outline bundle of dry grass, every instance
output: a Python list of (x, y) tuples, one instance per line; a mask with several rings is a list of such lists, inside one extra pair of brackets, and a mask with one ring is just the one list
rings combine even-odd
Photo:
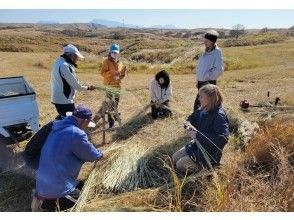
[(157, 185), (157, 177), (152, 176), (152, 172), (147, 164), (151, 158), (150, 154), (154, 149), (146, 147), (142, 142), (135, 141), (131, 138), (124, 144), (119, 144), (115, 143), (105, 149), (103, 154), (107, 155), (105, 159), (97, 162), (97, 165), (90, 175), (83, 189), (82, 195), (73, 210), (76, 211), (82, 211), (85, 205), (89, 205), (89, 201), (95, 197), (104, 196), (108, 194), (115, 194), (139, 189)]

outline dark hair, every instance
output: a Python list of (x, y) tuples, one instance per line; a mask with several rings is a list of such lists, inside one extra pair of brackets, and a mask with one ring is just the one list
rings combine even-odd
[(60, 56), (64, 58), (66, 62), (72, 65), (77, 68), (77, 64), (73, 62), (71, 57), (70, 57), (69, 53), (64, 53)]
[(162, 70), (156, 74), (155, 77), (156, 81), (160, 84), (159, 81), (160, 78), (163, 78), (164, 79), (164, 83), (162, 85), (159, 85), (163, 88), (167, 88), (168, 87), (170, 83), (170, 79), (169, 74), (164, 70)]

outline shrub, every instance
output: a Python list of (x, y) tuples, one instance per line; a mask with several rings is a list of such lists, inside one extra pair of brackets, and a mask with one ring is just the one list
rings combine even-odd
[(243, 59), (240, 57), (230, 57), (226, 56), (225, 58), (224, 56), (224, 65), (225, 71), (230, 70), (235, 70), (246, 69), (253, 68), (258, 66), (258, 64), (252, 60), (246, 61), (248, 60)]
[(223, 47), (230, 47), (247, 46), (262, 45), (264, 44), (277, 43), (285, 41), (288, 37), (284, 34), (272, 32), (267, 32), (263, 33), (255, 34), (250, 34), (242, 36), (237, 39), (231, 39), (225, 40), (222, 44)]
[(277, 162), (277, 158), (273, 157), (273, 152), (276, 147), (284, 148), (287, 153), (293, 157), (288, 159), (293, 161), (294, 145), (294, 122), (293, 118), (291, 119), (276, 119), (272, 121), (262, 124), (260, 130), (257, 135), (253, 137), (246, 148), (246, 157), (248, 162), (253, 162), (258, 165), (267, 168), (271, 168), (275, 166)]
[(130, 59), (133, 61), (139, 62), (156, 63), (168, 63), (172, 62), (173, 59), (177, 57), (178, 56), (174, 53), (170, 53), (172, 52), (169, 50), (147, 50), (139, 52), (138, 52), (131, 55)]

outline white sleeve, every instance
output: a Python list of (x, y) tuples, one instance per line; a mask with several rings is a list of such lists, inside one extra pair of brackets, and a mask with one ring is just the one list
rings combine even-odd
[(212, 68), (210, 69), (209, 70), (209, 75), (211, 79), (215, 79), (216, 80), (221, 76), (224, 71), (224, 69), (223, 56), (221, 51), (217, 51), (216, 57), (215, 58), (215, 62)]
[(171, 83), (170, 83), (166, 91), (166, 95), (164, 97), (164, 101), (169, 100), (171, 99), (172, 93), (172, 87)]
[(153, 82), (153, 80), (151, 80), (149, 84), (149, 89), (151, 100), (154, 102), (158, 100), (158, 97), (157, 99), (156, 94), (154, 86), (155, 86)]
[(60, 73), (62, 76), (73, 89), (81, 91), (84, 91), (88, 89), (88, 86), (81, 85), (80, 83), (74, 74), (73, 75), (69, 69), (69, 66), (65, 65), (66, 64), (61, 64), (59, 68), (60, 72)]

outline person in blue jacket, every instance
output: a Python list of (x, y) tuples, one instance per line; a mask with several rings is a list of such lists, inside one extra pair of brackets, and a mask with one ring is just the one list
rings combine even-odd
[(219, 165), (222, 155), (222, 150), (228, 141), (229, 129), (229, 122), (226, 113), (222, 106), (223, 98), (217, 86), (212, 84), (208, 84), (200, 88), (199, 93), (200, 107), (190, 115), (184, 125), (188, 135), (193, 139), (185, 146), (173, 154), (172, 159), (176, 166), (176, 169), (182, 172), (191, 171), (198, 171), (203, 168), (209, 169), (215, 166)]
[(74, 205), (80, 194), (80, 190), (82, 186), (77, 179), (79, 173), (82, 165), (86, 162), (96, 161), (102, 158), (103, 156), (102, 152), (96, 149), (92, 143), (90, 143), (84, 129), (93, 125), (92, 118), (92, 111), (84, 105), (78, 105), (70, 117), (68, 116), (61, 120), (54, 121), (51, 132), (50, 132), (42, 149), (38, 169), (36, 175), (36, 190), (32, 204), (32, 211), (38, 211), (42, 210), (49, 211), (55, 211), (57, 208), (56, 201), (59, 201), (59, 209), (62, 210), (68, 209)]

